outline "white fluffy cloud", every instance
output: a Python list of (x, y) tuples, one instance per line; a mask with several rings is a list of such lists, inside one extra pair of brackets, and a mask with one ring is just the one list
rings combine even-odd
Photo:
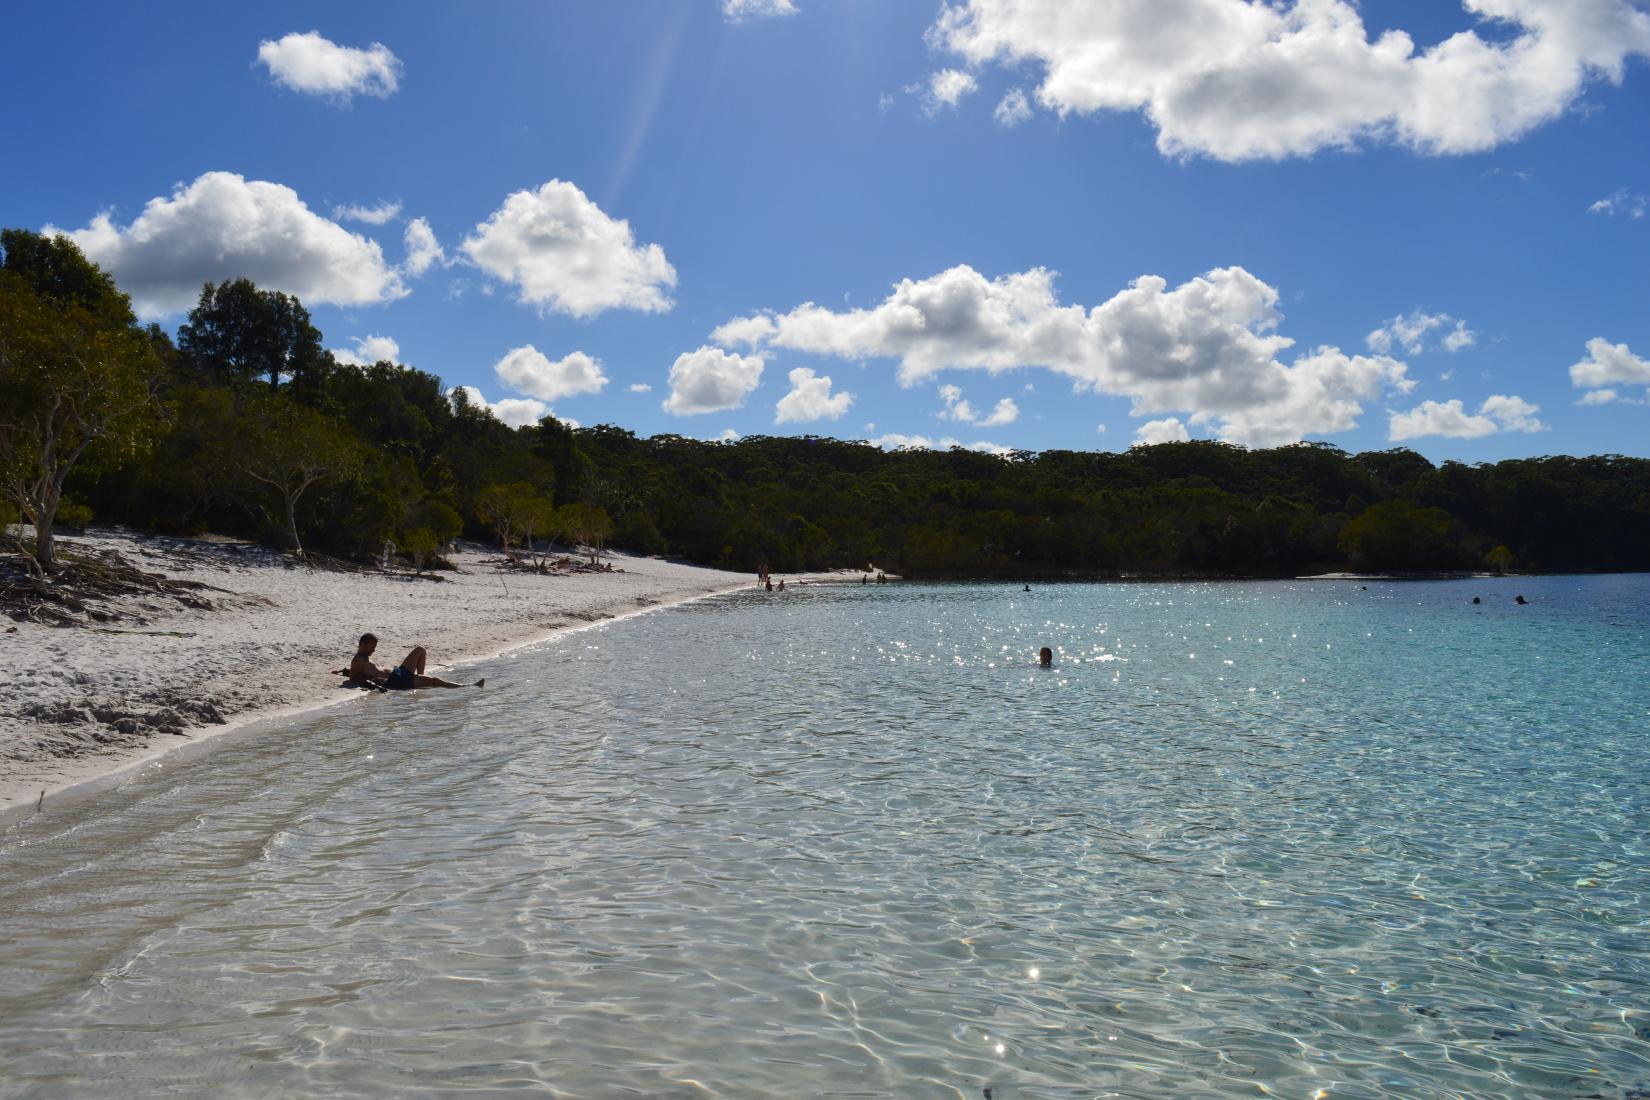
[(1217, 269), (1172, 289), (1158, 276), (1145, 276), (1093, 309), (1057, 302), (1051, 272), (1040, 268), (991, 280), (965, 265), (922, 280), (902, 280), (877, 307), (836, 312), (809, 302), (785, 314), (764, 314), (733, 320), (712, 334), (717, 343), (775, 347), (852, 359), (885, 358), (898, 360), (897, 379), (907, 387), (944, 370), (979, 369), (992, 372), (1042, 366), (1070, 378), (1078, 389), (1129, 397), (1136, 416), (1190, 411), (1192, 424), (1212, 426), (1224, 440), (1255, 446), (1270, 446), (1354, 427), (1363, 403), (1388, 390), (1406, 392), (1413, 386), (1404, 364), (1387, 357), (1349, 356), (1332, 347), (1318, 348), (1285, 366), (1277, 357), (1294, 342), (1278, 334), (1277, 291), (1240, 267)]
[(555, 401), (568, 396), (600, 392), (608, 382), (599, 361), (580, 351), (575, 351), (553, 362), (529, 343), (508, 351), (495, 365), (495, 373), (501, 382), (518, 392), (546, 401)]
[[(1595, 391), (1612, 385), (1650, 385), (1650, 361), (1633, 354), (1627, 344), (1612, 344), (1602, 338), (1595, 338), (1587, 342), (1587, 356), (1570, 367), (1569, 374), (1573, 385)], [(1584, 396), (1583, 404), (1602, 404), (1611, 399), (1599, 398), (1590, 401)]]
[(989, 427), (1010, 424), (1019, 418), (1019, 407), (1011, 398), (1000, 399), (989, 414), (981, 417), (969, 402), (963, 398), (961, 388), (949, 384), (940, 386), (938, 391), (945, 408), (939, 413), (939, 418)]
[(847, 392), (831, 393), (832, 379), (827, 375), (818, 375), (810, 368), (800, 367), (789, 371), (790, 390), (776, 405), (776, 423), (809, 422), (825, 419), (835, 420), (845, 414), (853, 402), (854, 396)]
[(1187, 442), (1191, 438), (1187, 426), (1177, 418), (1172, 417), (1146, 422), (1137, 429), (1133, 445), (1146, 446), (1175, 442)]
[(794, 15), (799, 11), (793, 0), (722, 0), (722, 11), (725, 18), (734, 23), (748, 19)]
[(1475, 344), (1477, 333), (1467, 328), (1465, 322), (1444, 313), (1430, 314), (1417, 308), (1409, 314), (1394, 317), (1367, 335), (1366, 342), (1370, 349), (1380, 354), (1388, 354), (1396, 347), (1411, 355), (1419, 355), (1425, 350), (1430, 337), (1436, 332), (1453, 324), (1435, 345), (1449, 352), (1455, 352)]
[(374, 225), (384, 225), (398, 217), (402, 209), (401, 202), (384, 200), (373, 206), (354, 204), (335, 205), (333, 209), (333, 218), (337, 221), (352, 220)]
[(632, 383), (627, 388), (628, 392), (639, 394), (644, 394), (650, 392), (653, 388), (650, 384), (644, 383)]
[(993, 112), (994, 119), (1005, 128), (1013, 128), (1031, 118), (1032, 112), (1027, 96), (1022, 89), (1016, 88), (1006, 93)]
[(965, 71), (954, 69), (945, 69), (930, 74), (923, 95), (923, 104), (925, 112), (931, 115), (944, 108), (954, 107), (965, 97), (977, 89), (977, 83), (974, 77)]
[(357, 93), (385, 98), (397, 90), (402, 66), (395, 54), (382, 44), (374, 43), (366, 49), (339, 46), (314, 31), (304, 33), (290, 33), (277, 40), (260, 42), (258, 57), (278, 83), (294, 91), (347, 101)]
[(611, 308), (666, 312), (673, 304), (666, 291), (676, 284), (677, 274), (657, 244), (638, 245), (627, 220), (610, 218), (573, 183), (553, 179), (534, 191), (516, 191), (459, 246), (469, 259), (496, 278), (516, 286), (521, 302), (585, 318)]
[(1086, 4), (1012, 0), (958, 0), (947, 5), (929, 35), (930, 42), (974, 64), (1038, 65), (1043, 76), (1035, 98), (1059, 114), (1141, 110), (1158, 129), (1157, 147), (1169, 155), (1201, 154), (1225, 160), (1288, 157), (1388, 140), (1428, 154), (1483, 151), (1519, 137), (1568, 110), (1591, 80), (1621, 81), (1628, 59), (1650, 55), (1650, 15), (1630, 0), (1461, 0), (1465, 14), (1482, 23), (1420, 50), (1404, 30), (1385, 30), (1373, 41), (1353, 0), (1115, 0)]
[(412, 276), (421, 275), (435, 263), (445, 263), (445, 253), (426, 219), (416, 218), (409, 222), (404, 232), (404, 242), (407, 254), (402, 269)]
[(1618, 390), (1606, 388), (1586, 392), (1576, 403), (1583, 406), (1601, 406), (1615, 402), (1619, 396)]
[(759, 383), (764, 365), (763, 356), (733, 354), (716, 347), (703, 346), (695, 351), (678, 356), (669, 372), (670, 394), (662, 404), (664, 410), (675, 415), (692, 415), (738, 408)]
[[(472, 406), (487, 409), (502, 422), (513, 428), (517, 428), (534, 424), (553, 411), (546, 403), (535, 399), (506, 398), (496, 402), (488, 402), (480, 390), (469, 385), (455, 388), (464, 393)], [(576, 422), (559, 419), (573, 427), (577, 427)]]
[(370, 336), (353, 338), (356, 346), (353, 350), (331, 349), (336, 362), (353, 366), (367, 366), (382, 361), (394, 363), (400, 362), (400, 349), (397, 341), (387, 336), (369, 335)]
[(1476, 414), (1467, 414), (1461, 400), (1453, 399), (1445, 402), (1425, 401), (1412, 410), (1391, 414), (1389, 437), (1394, 443), (1429, 436), (1463, 439), (1477, 438), (1500, 432), (1520, 432), (1531, 433), (1546, 430), (1546, 426), (1534, 417), (1540, 407), (1515, 396), (1494, 395), (1484, 401)]
[[(93, 260), (114, 275), (140, 315), (150, 319), (180, 313), (196, 304), (202, 284), (246, 276), (261, 287), (294, 293), (307, 304), (370, 305), (402, 297), (408, 292), (397, 271), (386, 262), (379, 245), (311, 211), (294, 190), (273, 182), (250, 180), (229, 172), (208, 172), (166, 197), (153, 198), (129, 227), (116, 226), (108, 212), (97, 215), (86, 227), (65, 233)], [(65, 232), (49, 225), (46, 233)]]

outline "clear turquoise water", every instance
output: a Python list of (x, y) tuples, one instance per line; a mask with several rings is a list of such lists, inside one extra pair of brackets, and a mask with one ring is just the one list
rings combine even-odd
[[(847, 588), (724, 597), (581, 632), (488, 665), (485, 692), (374, 698), (227, 746), (199, 762), (150, 770), (93, 803), (49, 810), (0, 836), (0, 1093), (7, 1095), (677, 1095), (1647, 1097), (1650, 1083), (1650, 577), (1402, 584), (1278, 583)], [(1053, 671), (1031, 667), (1040, 644), (1061, 652)]]

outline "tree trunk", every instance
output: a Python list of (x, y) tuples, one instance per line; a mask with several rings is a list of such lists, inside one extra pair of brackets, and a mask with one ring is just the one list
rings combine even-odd
[(48, 483), (41, 500), (38, 513), (35, 517), (35, 558), (40, 568), (45, 572), (52, 572), (56, 569), (54, 528), (55, 516), (60, 500), (60, 494)]
[(286, 507), (287, 531), (292, 550), (298, 557), (302, 558), (304, 554), (299, 538), (295, 515), (298, 494), (289, 493), (284, 494)]

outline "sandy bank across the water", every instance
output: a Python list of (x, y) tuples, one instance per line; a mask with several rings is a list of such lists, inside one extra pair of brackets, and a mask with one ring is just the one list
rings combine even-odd
[(125, 597), (108, 605), (120, 618), (98, 626), (70, 627), (0, 621), (0, 825), (32, 812), (44, 790), (46, 800), (74, 786), (100, 785), (181, 745), (192, 745), (230, 730), (361, 697), (361, 692), (343, 688), (333, 671), (348, 663), (359, 635), (370, 630), (381, 638), (378, 662), (387, 668), (420, 643), (430, 650), (431, 672), (487, 658), (566, 630), (753, 584), (749, 575), (615, 553), (605, 558), (619, 571), (542, 575), (500, 568), (496, 552), (470, 546), (452, 557), (458, 572), (442, 572), (440, 581), (393, 572), (343, 572), (310, 568), (252, 544), (214, 539), (160, 539), (114, 531), (69, 540), (78, 551), (115, 551), (146, 571), (205, 584), (212, 608), (189, 608), (160, 597)]

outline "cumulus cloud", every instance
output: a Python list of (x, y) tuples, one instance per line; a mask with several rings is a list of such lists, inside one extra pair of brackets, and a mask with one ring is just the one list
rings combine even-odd
[(327, 97), (346, 102), (356, 94), (387, 97), (397, 90), (402, 67), (396, 55), (385, 46), (375, 42), (365, 49), (342, 46), (332, 42), (315, 31), (304, 33), (290, 33), (277, 40), (260, 42), (258, 57), (276, 82), (296, 92)]
[(445, 254), (427, 220), (423, 218), (416, 218), (409, 222), (404, 232), (404, 242), (407, 254), (402, 269), (414, 277), (421, 275), (435, 263), (446, 263)]
[(847, 392), (831, 393), (832, 379), (827, 375), (818, 375), (810, 368), (800, 367), (789, 371), (790, 390), (776, 405), (776, 423), (808, 422), (826, 419), (834, 420), (843, 416), (852, 404), (854, 396)]
[(799, 11), (793, 0), (722, 0), (722, 11), (725, 18), (732, 22), (738, 22), (748, 19), (752, 19), (794, 15)]
[(1392, 413), (1390, 420), (1389, 438), (1396, 443), (1429, 435), (1463, 439), (1477, 438), (1500, 432), (1517, 432), (1532, 433), (1546, 430), (1546, 426), (1534, 416), (1540, 407), (1515, 396), (1493, 395), (1484, 401), (1476, 414), (1467, 414), (1461, 400), (1453, 399), (1445, 402), (1425, 401), (1410, 411)]
[(400, 363), (400, 349), (397, 341), (387, 336), (369, 335), (370, 336), (353, 338), (355, 345), (354, 350), (332, 349), (332, 355), (338, 363), (353, 366), (366, 366), (381, 362)]
[(1187, 426), (1177, 418), (1172, 417), (1146, 422), (1137, 429), (1134, 441), (1135, 446), (1147, 446), (1175, 442), (1187, 442), (1191, 438)]
[(1429, 314), (1418, 308), (1409, 314), (1394, 317), (1367, 335), (1366, 342), (1370, 349), (1380, 354), (1388, 354), (1398, 347), (1410, 355), (1420, 355), (1426, 348), (1430, 337), (1440, 329), (1449, 328), (1435, 346), (1451, 353), (1473, 345), (1476, 341), (1477, 333), (1467, 328), (1465, 322), (1444, 313)]
[(293, 293), (307, 304), (370, 305), (397, 299), (409, 293), (398, 272), (386, 262), (379, 245), (311, 211), (294, 190), (276, 183), (247, 179), (230, 172), (208, 172), (168, 196), (151, 199), (130, 226), (119, 227), (107, 212), (98, 215), (84, 228), (67, 232), (48, 225), (44, 232), (69, 236), (94, 261), (114, 275), (140, 315), (153, 319), (182, 312), (196, 304), (202, 284), (246, 276), (261, 287)]
[(1644, 218), (1650, 207), (1650, 196), (1629, 192), (1624, 189), (1619, 189), (1611, 195), (1595, 202), (1588, 207), (1589, 213), (1613, 217), (1619, 215), (1623, 215), (1635, 220)]
[(402, 203), (385, 200), (373, 206), (353, 204), (336, 205), (333, 209), (333, 219), (337, 221), (352, 220), (374, 225), (384, 225), (398, 217), (402, 209)]
[(1617, 397), (1616, 392), (1603, 388), (1615, 385), (1650, 386), (1650, 361), (1633, 354), (1627, 344), (1612, 344), (1602, 338), (1593, 338), (1587, 342), (1587, 356), (1570, 367), (1569, 374), (1574, 386), (1595, 391), (1600, 394), (1609, 393), (1609, 397), (1585, 395), (1580, 403), (1591, 405), (1607, 403)]
[(998, 401), (990, 414), (976, 422), (983, 427), (988, 427), (1005, 425), (1015, 422), (1019, 416), (1019, 409), (1016, 403), (1010, 398), (1003, 398)]
[(874, 308), (834, 311), (810, 302), (783, 314), (770, 313), (732, 320), (712, 333), (717, 343), (773, 347), (851, 359), (897, 359), (897, 379), (907, 387), (945, 370), (1002, 371), (1030, 367), (1045, 367), (1070, 379), (1078, 389), (1131, 398), (1135, 416), (1190, 411), (1192, 424), (1212, 427), (1222, 439), (1254, 446), (1270, 446), (1354, 427), (1363, 403), (1388, 390), (1406, 392), (1413, 387), (1404, 364), (1385, 356), (1349, 356), (1332, 347), (1318, 348), (1286, 365), (1277, 357), (1294, 342), (1275, 331), (1281, 318), (1276, 290), (1240, 267), (1216, 269), (1172, 289), (1160, 276), (1144, 276), (1093, 309), (1058, 303), (1051, 272), (1039, 268), (990, 280), (964, 264), (923, 280), (903, 280)]
[(703, 346), (697, 350), (679, 355), (669, 371), (670, 394), (662, 404), (664, 410), (674, 415), (692, 415), (738, 408), (759, 383), (764, 365), (763, 356), (734, 354), (717, 347)]
[(653, 388), (650, 384), (644, 383), (632, 383), (627, 388), (628, 392), (639, 394), (644, 394), (650, 392)]
[(1618, 391), (1608, 388), (1588, 391), (1576, 403), (1583, 406), (1602, 406), (1616, 401), (1619, 396)]
[(600, 392), (608, 382), (599, 361), (580, 351), (575, 351), (559, 360), (553, 361), (530, 344), (509, 350), (495, 365), (495, 373), (502, 383), (519, 392), (548, 402), (575, 395)]
[(963, 398), (960, 387), (950, 384), (939, 386), (939, 394), (944, 405), (943, 409), (938, 415), (942, 419), (971, 423), (975, 420), (975, 413), (970, 403)]
[(994, 109), (993, 117), (1004, 128), (1013, 128), (1028, 120), (1033, 113), (1026, 95), (1022, 89), (1016, 88), (1008, 92)]
[[(535, 399), (515, 398), (506, 398), (496, 402), (488, 402), (478, 387), (460, 386), (455, 389), (463, 392), (472, 406), (489, 410), (500, 421), (513, 428), (535, 424), (545, 416), (551, 414), (551, 409), (546, 403)], [(577, 427), (577, 423), (562, 420), (571, 426)]]
[(521, 302), (585, 318), (613, 308), (663, 312), (674, 304), (665, 292), (676, 285), (677, 274), (657, 244), (637, 244), (627, 220), (611, 218), (572, 183), (552, 179), (536, 190), (515, 192), (459, 246), (465, 255), (479, 267), (516, 288)]
[(1650, 16), (1630, 0), (1461, 0), (1465, 13), (1482, 23), (1421, 50), (1404, 30), (1386, 30), (1372, 40), (1354, 0), (1115, 0), (1094, 4), (1027, 3), (1023, 0), (954, 0), (929, 31), (930, 43), (975, 65), (1037, 65), (1043, 78), (1035, 93), (1039, 104), (1061, 114), (1140, 110), (1158, 130), (1157, 145), (1167, 155), (1199, 154), (1232, 161), (1308, 155), (1322, 149), (1389, 141), (1424, 153), (1455, 154), (1486, 150), (1517, 138), (1568, 110), (1592, 80), (1622, 81), (1629, 58), (1650, 55)]
[(973, 424), (986, 427), (1006, 425), (1017, 421), (1020, 409), (1011, 398), (1004, 398), (998, 401), (990, 413), (983, 416), (979, 415), (969, 402), (963, 398), (959, 387), (949, 384), (939, 387), (939, 394), (945, 407), (939, 414), (940, 418)]
[(945, 108), (955, 107), (963, 98), (977, 90), (977, 83), (974, 77), (965, 71), (950, 68), (931, 73), (922, 94), (923, 109), (927, 114), (932, 115)]

